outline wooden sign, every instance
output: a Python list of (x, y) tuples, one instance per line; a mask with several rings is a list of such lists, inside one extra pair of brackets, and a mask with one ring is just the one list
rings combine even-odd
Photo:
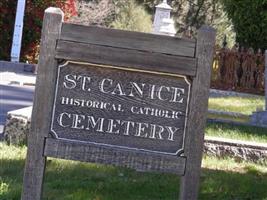
[(180, 194), (180, 200), (197, 200), (199, 181), (209, 88), (213, 50), (215, 38), (215, 31), (207, 26), (199, 30), (197, 40), (185, 39), (173, 37), (77, 25), (64, 23), (62, 10), (55, 8), (50, 8), (46, 10), (43, 23), (42, 38), (30, 134), (28, 138), (28, 148), (24, 176), (22, 200), (41, 200), (42, 187), (46, 158), (51, 157), (122, 166), (141, 171), (153, 171), (176, 174), (182, 176)]
[(73, 141), (92, 143), (121, 148), (174, 155), (180, 154), (183, 150), (185, 130), (187, 118), (190, 86), (190, 83), (185, 76), (160, 74), (144, 71), (131, 70), (131, 71), (109, 66), (105, 66), (73, 62), (68, 62), (63, 65), (59, 66), (51, 130), (56, 138)]

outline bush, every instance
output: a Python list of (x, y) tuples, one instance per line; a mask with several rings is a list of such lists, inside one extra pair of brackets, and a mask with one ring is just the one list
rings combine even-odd
[(248, 48), (252, 47), (255, 49), (261, 48), (262, 49), (267, 49), (267, 0), (253, 0), (255, 1), (249, 0), (223, 0), (223, 3), (228, 14), (233, 23), (235, 30), (237, 34), (237, 41), (240, 45)]
[(11, 58), (10, 57), (11, 44), (12, 40), (13, 33), (12, 31), (14, 27), (15, 18), (16, 6), (16, 1), (5, 0), (1, 0), (0, 3), (0, 32), (1, 30), (0, 37), (0, 60), (7, 59)]
[(133, 31), (146, 32), (151, 32), (152, 28), (152, 22), (151, 17), (142, 6), (137, 4), (135, 1), (122, 0), (118, 1), (115, 4), (115, 21), (111, 23), (111, 27), (118, 29), (129, 30)]
[[(41, 32), (43, 15), (45, 9), (52, 6), (61, 8), (64, 11), (66, 20), (77, 13), (76, 12), (74, 1), (76, 0), (27, 0), (26, 5), (24, 21), (24, 25), (22, 41), (21, 56), (21, 61), (28, 61), (31, 63), (37, 63), (39, 45), (40, 41)], [(0, 5), (0, 28), (1, 32), (0, 43), (0, 60), (10, 60), (10, 56), (12, 41), (16, 10), (16, 1), (5, 0), (1, 0)]]
[(98, 25), (108, 27), (114, 19), (114, 10), (115, 8), (113, 0), (76, 0), (77, 15), (71, 18), (70, 21), (72, 23), (86, 25)]

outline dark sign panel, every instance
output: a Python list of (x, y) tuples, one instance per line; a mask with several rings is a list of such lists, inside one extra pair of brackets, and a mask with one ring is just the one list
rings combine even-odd
[(190, 89), (190, 84), (188, 80), (182, 76), (135, 70), (127, 70), (110, 66), (104, 66), (71, 62), (68, 62), (63, 65), (59, 66), (52, 121), (51, 131), (56, 138), (67, 140), (98, 144), (121, 148), (132, 149), (175, 155), (181, 153), (183, 149)]

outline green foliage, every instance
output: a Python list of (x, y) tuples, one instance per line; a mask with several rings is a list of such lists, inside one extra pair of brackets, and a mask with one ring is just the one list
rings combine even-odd
[(234, 30), (234, 27), (226, 12), (223, 8), (223, 5), (219, 2), (217, 2), (215, 6), (216, 13), (215, 11), (212, 22), (209, 25), (216, 29), (216, 45), (222, 47), (223, 45), (224, 39), (226, 35), (226, 39), (227, 45), (230, 49), (231, 48), (235, 45), (236, 41), (236, 34)]
[(5, 0), (1, 0), (0, 3), (0, 32), (1, 30), (0, 37), (0, 60), (8, 59), (10, 54), (11, 44), (13, 34), (12, 36), (12, 30), (14, 26), (16, 7), (16, 1)]
[(252, 47), (255, 49), (259, 48), (263, 49), (267, 49), (267, 0), (223, 0), (223, 3), (228, 14), (234, 24), (234, 28), (237, 34), (236, 40), (243, 46), (246, 47)]
[[(221, 45), (223, 41), (224, 35), (226, 35), (228, 44), (231, 48), (235, 42), (235, 34), (232, 23), (228, 18), (223, 8), (220, 0), (176, 0), (170, 1), (167, 2), (172, 6), (173, 10), (172, 12), (172, 16), (176, 23), (176, 26), (178, 30), (177, 35), (180, 36), (184, 35), (190, 28), (193, 35), (195, 35), (197, 30), (203, 25), (209, 25), (213, 27), (217, 30), (216, 41), (217, 45)], [(162, 2), (162, 0), (137, 0), (139, 4), (141, 4), (145, 6), (149, 13), (154, 14), (154, 10), (156, 5)]]
[(152, 28), (152, 24), (151, 17), (142, 6), (137, 4), (135, 1), (122, 0), (113, 1), (115, 2), (115, 19), (116, 20), (111, 23), (111, 27), (118, 29), (129, 30), (133, 31), (146, 32), (151, 32)]
[[(174, 19), (176, 22), (177, 27), (179, 27), (179, 28), (178, 32), (181, 33), (187, 30), (189, 26), (193, 28), (194, 29), (198, 29), (201, 25), (206, 24), (211, 24), (214, 18), (214, 15), (216, 15), (216, 6), (218, 2), (218, 0), (190, 0), (192, 1), (184, 0), (174, 0), (172, 1), (168, 1), (168, 2), (172, 7), (173, 8), (172, 15)], [(140, 4), (144, 4), (149, 11), (149, 12), (153, 14), (156, 5), (162, 2), (162, 0), (137, 0)]]
[(70, 19), (70, 21), (76, 23), (86, 25), (97, 25), (114, 28), (128, 30), (146, 32), (150, 32), (151, 30), (152, 24), (150, 15), (145, 10), (143, 5), (138, 5), (135, 1), (123, 0), (77, 0), (76, 5), (78, 9), (78, 15)]

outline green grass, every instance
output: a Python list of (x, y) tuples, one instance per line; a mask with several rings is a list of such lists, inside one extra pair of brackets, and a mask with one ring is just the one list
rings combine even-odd
[(263, 95), (261, 98), (260, 95), (257, 99), (257, 97), (213, 97), (209, 98), (209, 109), (212, 109), (221, 111), (232, 112), (236, 112), (248, 115), (252, 114), (253, 111), (254, 113), (257, 109), (258, 108), (263, 109), (264, 105), (265, 105), (265, 101)]
[(267, 183), (267, 170), (266, 165), (259, 165), (247, 162), (237, 162), (233, 159), (228, 158), (224, 159), (219, 159), (211, 157), (204, 158), (203, 166), (204, 170), (201, 179), (201, 188), (200, 199), (215, 200), (267, 200), (267, 189), (266, 191)]
[[(173, 175), (152, 173), (141, 173), (126, 169), (100, 165), (52, 159), (49, 159), (45, 176), (44, 189), (44, 199), (47, 200), (132, 200), (173, 200), (178, 199), (179, 187), (179, 178)], [(232, 159), (227, 158), (223, 159), (219, 159), (211, 157), (205, 157), (203, 160), (203, 166), (201, 178), (200, 200), (267, 200), (267, 172), (266, 165), (261, 165), (245, 162), (236, 162)], [(20, 195), (22, 183), (24, 159), (26, 150), (26, 147), (15, 147), (9, 146), (0, 142), (0, 200), (16, 200), (20, 199)]]
[(208, 123), (205, 131), (206, 135), (211, 136), (223, 138), (227, 138), (231, 139), (242, 140), (248, 141), (255, 142), (267, 143), (267, 128), (254, 127), (250, 126), (242, 126), (232, 125), (220, 123)]

